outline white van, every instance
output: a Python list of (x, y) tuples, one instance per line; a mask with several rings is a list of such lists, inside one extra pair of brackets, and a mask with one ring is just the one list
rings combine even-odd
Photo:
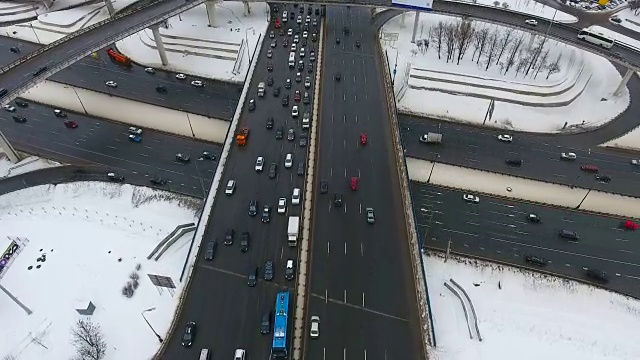
[(288, 20), (288, 11), (283, 11), (282, 16), (282, 22), (286, 23)]
[(205, 348), (201, 350), (199, 360), (210, 360), (210, 356), (209, 355), (210, 353), (208, 349)]
[(292, 51), (289, 56), (289, 61), (288, 63), (290, 68), (293, 68), (295, 65), (295, 53), (296, 52)]
[(229, 196), (234, 194), (236, 184), (235, 180), (232, 179), (228, 181), (228, 182), (225, 189), (225, 194)]
[(291, 201), (292, 205), (298, 205), (300, 204), (301, 196), (301, 189), (299, 188), (294, 188), (292, 194)]
[(305, 112), (303, 116), (302, 124), (302, 128), (304, 129), (308, 129), (310, 126), (310, 114), (309, 112)]
[(243, 349), (237, 349), (235, 350), (234, 359), (232, 360), (245, 360), (245, 350)]

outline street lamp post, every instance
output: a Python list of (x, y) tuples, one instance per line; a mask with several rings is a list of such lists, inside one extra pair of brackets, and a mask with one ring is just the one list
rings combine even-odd
[(35, 30), (32, 23), (29, 23), (30, 26), (39, 44), (43, 44), (42, 43), (39, 38), (36, 31)]
[(150, 312), (156, 310), (157, 309), (154, 307), (141, 311), (141, 315), (154, 334), (157, 338), (160, 343), (164, 342), (163, 341), (162, 337), (157, 333), (150, 323), (146, 318), (144, 314), (146, 312)]
[[(206, 197), (206, 191), (203, 180), (198, 167), (197, 162), (199, 160), (195, 160), (197, 161), (194, 161), (196, 172), (201, 188), (202, 194), (202, 198), (205, 199)], [(197, 140), (191, 123), (190, 118), (188, 113), (186, 113), (187, 118), (192, 135), (193, 139)]]

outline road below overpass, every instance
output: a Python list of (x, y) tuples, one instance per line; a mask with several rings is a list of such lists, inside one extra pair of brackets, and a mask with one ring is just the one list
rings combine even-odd
[[(136, 64), (129, 68), (122, 66), (110, 61), (105, 49), (97, 50), (98, 58), (86, 57), (50, 77), (50, 80), (111, 95), (178, 110), (186, 110), (193, 113), (228, 121), (233, 117), (242, 89), (242, 85), (189, 76), (184, 80), (175, 79), (175, 73), (157, 69), (155, 74), (144, 73), (144, 67)], [(0, 48), (5, 49), (16, 47), (22, 51), (18, 54), (7, 51), (0, 51), (0, 66), (7, 65), (27, 53), (41, 47), (40, 45), (6, 37), (0, 37)], [(206, 85), (202, 88), (197, 88), (189, 84), (195, 79), (203, 81)], [(117, 81), (118, 88), (110, 88), (105, 85), (105, 81)], [(158, 93), (155, 88), (160, 85), (168, 89), (166, 94)]]
[[(640, 167), (631, 165), (629, 155), (603, 153), (596, 147), (590, 150), (583, 147), (577, 148), (564, 145), (562, 136), (553, 137), (528, 133), (509, 133), (513, 135), (513, 143), (503, 143), (496, 138), (506, 131), (492, 128), (482, 128), (461, 124), (402, 115), (399, 122), (403, 144), (406, 150), (406, 156), (435, 161), (544, 181), (640, 197)], [(429, 145), (419, 142), (419, 137), (429, 131), (443, 134), (442, 145)], [(599, 168), (599, 174), (611, 177), (611, 183), (603, 183), (597, 180), (594, 175), (580, 170), (580, 165), (593, 164)], [(563, 152), (574, 152), (577, 156), (577, 161), (562, 161), (559, 156)], [(523, 161), (520, 167), (509, 166), (505, 161), (509, 159), (519, 159)]]
[[(198, 160), (203, 151), (209, 151), (219, 157), (220, 146), (188, 138), (178, 137), (150, 130), (144, 130), (142, 143), (135, 143), (128, 140), (128, 126), (76, 113), (69, 113), (67, 119), (75, 121), (79, 126), (75, 129), (65, 128), (64, 119), (55, 117), (53, 108), (37, 104), (30, 104), (27, 108), (19, 108), (16, 113), (0, 111), (0, 129), (16, 149), (31, 154), (71, 164), (98, 164), (115, 171), (125, 171), (145, 176), (149, 185), (149, 179), (154, 176), (159, 176), (170, 182), (163, 189), (203, 198), (203, 188), (208, 190), (217, 166), (217, 161), (205, 160)], [(175, 155), (178, 151), (190, 155), (193, 160), (188, 164), (175, 162)], [(16, 114), (27, 119), (26, 123), (17, 123), (11, 117)]]
[[(620, 224), (623, 219), (599, 216), (482, 195), (478, 204), (470, 204), (463, 201), (462, 192), (411, 182), (412, 200), (420, 237), (428, 247), (445, 251), (450, 240), (452, 252), (485, 258), (538, 269), (533, 265), (527, 264), (522, 257), (526, 255), (542, 256), (550, 263), (542, 269), (550, 272), (585, 280), (584, 269), (591, 268), (606, 271), (610, 278), (607, 288), (635, 297), (640, 297), (640, 263), (637, 258), (640, 253), (640, 233), (621, 229)], [(568, 241), (557, 237), (560, 230), (576, 231), (580, 237), (579, 241)], [(526, 219), (531, 212), (541, 217), (542, 223), (531, 223)]]
[[(424, 359), (409, 246), (403, 214), (403, 207), (393, 148), (385, 91), (376, 45), (377, 31), (371, 23), (370, 10), (361, 8), (327, 7), (321, 109), (319, 124), (319, 150), (315, 181), (312, 242), (312, 253), (305, 339), (309, 339), (308, 326), (310, 316), (320, 316), (320, 338), (305, 341), (306, 359)], [(374, 209), (376, 224), (367, 224), (366, 211), (369, 207)], [(360, 179), (357, 191), (350, 190), (349, 185), (352, 176)], [(328, 181), (328, 193), (322, 195), (319, 188), (320, 181)], [(335, 193), (343, 198), (343, 206), (336, 206), (334, 199)], [(360, 144), (361, 133), (367, 134), (368, 143), (365, 147)], [(343, 27), (350, 27), (351, 34), (347, 37), (343, 32)], [(334, 81), (335, 73), (341, 73), (341, 81)], [(356, 40), (362, 42), (359, 49), (355, 44)]]

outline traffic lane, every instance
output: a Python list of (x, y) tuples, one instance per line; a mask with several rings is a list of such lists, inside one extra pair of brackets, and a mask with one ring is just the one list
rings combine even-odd
[[(32, 43), (17, 39), (5, 36), (0, 36), (0, 45), (3, 50), (0, 53), (0, 65), (5, 66), (19, 59), (23, 56), (36, 50), (41, 47), (41, 45)], [(20, 52), (16, 53), (9, 50), (13, 47), (18, 48)]]
[[(401, 127), (401, 133), (407, 156), (459, 165), (474, 168), (557, 183), (567, 185), (618, 193), (637, 197), (640, 193), (637, 189), (640, 179), (637, 167), (630, 165), (628, 158), (606, 154), (598, 154), (588, 151), (575, 151), (578, 157), (577, 161), (564, 161), (559, 158), (562, 150), (552, 146), (535, 147), (527, 143), (519, 143), (518, 138), (514, 138), (513, 143), (503, 143), (491, 134), (478, 134), (476, 138), (485, 137), (484, 141), (470, 140), (468, 144), (463, 143), (467, 139), (456, 139), (454, 134), (443, 132), (443, 143), (439, 145), (430, 145), (421, 143), (417, 140), (422, 133), (417, 132), (405, 123)], [(580, 170), (580, 165), (590, 164), (598, 166), (601, 175), (608, 175), (612, 180), (609, 184), (598, 181), (594, 175)], [(509, 166), (505, 161), (509, 159), (520, 159), (524, 163), (519, 167)]]
[[(175, 74), (159, 70), (154, 74), (149, 74), (144, 71), (144, 67), (136, 65), (129, 67), (124, 67), (113, 63), (108, 59), (88, 57), (77, 62), (49, 78), (53, 81), (88, 89), (111, 95), (118, 96), (150, 104), (184, 111), (230, 121), (233, 117), (242, 88), (238, 85), (227, 84), (209, 79), (200, 78), (189, 76), (184, 80), (175, 79)], [(205, 83), (205, 87), (196, 87), (190, 84), (192, 80), (199, 80)], [(166, 94), (159, 93), (155, 88), (160, 85), (168, 89)], [(116, 88), (112, 88), (105, 85), (106, 81), (114, 81), (118, 84)]]

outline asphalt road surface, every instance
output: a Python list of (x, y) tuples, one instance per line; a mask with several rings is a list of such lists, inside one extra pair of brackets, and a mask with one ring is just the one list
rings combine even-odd
[[(497, 198), (482, 196), (478, 204), (466, 203), (462, 198), (464, 192), (451, 190), (412, 182), (412, 197), (420, 239), (429, 247), (445, 251), (449, 240), (453, 252), (487, 258), (533, 268), (541, 268), (523, 261), (525, 255), (539, 256), (547, 260), (548, 264), (542, 268), (546, 271), (576, 278), (587, 279), (584, 274), (585, 269), (598, 269), (606, 272), (611, 280), (606, 286), (613, 290), (636, 297), (640, 297), (640, 263), (637, 258), (640, 253), (640, 233), (623, 229), (619, 226), (624, 219), (598, 216), (572, 211)], [(557, 236), (560, 230), (576, 231), (579, 236), (579, 241), (568, 241)], [(541, 223), (530, 223), (527, 218), (532, 212), (541, 218)]]
[[(304, 337), (308, 339), (309, 316), (320, 316), (320, 338), (306, 341), (306, 359), (424, 359), (421, 341), (414, 286), (395, 161), (391, 150), (392, 144), (381, 69), (377, 64), (376, 33), (370, 22), (370, 9), (364, 8), (329, 7), (327, 11), (327, 23), (323, 70), (322, 102), (319, 137), (319, 163), (315, 185), (322, 180), (328, 181), (328, 194), (321, 194), (318, 188), (315, 192), (309, 303)], [(367, 224), (366, 211), (370, 207), (374, 209), (376, 224)], [(334, 193), (342, 194), (344, 203), (340, 208), (333, 205)], [(357, 191), (350, 190), (350, 177), (360, 178)], [(367, 133), (368, 144), (364, 146), (360, 144), (360, 133)], [(351, 34), (347, 37), (343, 33), (343, 26), (349, 26)], [(334, 81), (334, 74), (341, 72), (341, 81)], [(361, 41), (361, 48), (356, 48), (355, 41)]]
[[(144, 130), (141, 143), (135, 143), (128, 140), (128, 126), (70, 112), (67, 119), (77, 122), (78, 127), (74, 129), (65, 127), (64, 119), (56, 117), (53, 112), (53, 108), (37, 104), (30, 104), (27, 108), (16, 107), (17, 111), (13, 113), (0, 109), (0, 129), (17, 150), (67, 163), (80, 164), (98, 164), (103, 165), (115, 171), (122, 170), (151, 177), (160, 176), (169, 182), (162, 187), (168, 190), (203, 198), (203, 189), (208, 191), (217, 166), (217, 161), (205, 160), (198, 160), (203, 151), (208, 151), (219, 157), (220, 146), (196, 140), (174, 136), (149, 130)], [(189, 164), (176, 163), (175, 154), (179, 152), (190, 155), (192, 159)], [(16, 123), (12, 116), (25, 116), (27, 123)]]
[[(303, 205), (291, 205), (291, 195), (294, 188), (301, 188), (304, 195), (304, 176), (297, 175), (298, 162), (306, 161), (307, 147), (300, 147), (298, 142), (302, 129), (299, 122), (305, 110), (311, 111), (312, 105), (299, 103), (301, 115), (296, 119), (291, 117), (294, 90), (305, 92), (303, 84), (294, 81), (295, 72), (288, 67), (289, 49), (282, 47), (283, 39), (291, 37), (276, 35), (277, 45), (272, 50), (268, 36), (257, 54), (257, 64), (239, 125), (251, 128), (248, 143), (243, 147), (233, 145), (203, 244), (215, 240), (220, 242), (214, 261), (206, 262), (200, 256), (196, 265), (184, 309), (180, 315), (179, 324), (169, 340), (163, 359), (196, 359), (201, 348), (210, 348), (213, 358), (231, 358), (236, 348), (247, 349), (247, 359), (265, 359), (269, 356), (273, 334), (260, 335), (260, 321), (262, 314), (274, 309), (276, 292), (284, 287), (291, 290), (289, 330), (289, 345), (292, 339), (295, 290), (295, 281), (284, 280), (284, 268), (287, 259), (297, 260), (298, 248), (287, 246), (287, 230), (288, 216), (300, 216)], [(247, 287), (247, 273), (258, 266), (261, 280), (264, 262), (269, 259), (275, 262), (275, 279), (270, 282), (260, 280), (255, 288)], [(184, 327), (188, 321), (197, 321), (198, 332), (193, 348), (182, 348), (180, 341)], [(264, 205), (272, 206), (271, 223), (261, 223), (260, 212), (253, 218), (247, 214), (250, 200), (256, 200), (260, 208)], [(251, 247), (248, 253), (241, 253), (238, 248), (242, 232), (249, 232), (251, 236)], [(265, 81), (271, 75), (274, 79), (274, 87), (267, 87), (264, 99), (257, 97), (258, 82)], [(233, 246), (223, 246), (222, 241), (227, 228), (233, 228), (236, 234)], [(224, 187), (229, 179), (237, 180), (236, 192), (231, 196), (224, 196)], [(276, 208), (279, 197), (287, 197), (287, 215), (277, 214)], [(254, 167), (258, 156), (265, 156), (265, 171), (257, 174)], [(286, 153), (293, 153), (294, 165), (289, 169), (283, 168)], [(268, 178), (268, 168), (272, 162), (277, 164), (277, 178)], [(254, 112), (247, 111), (248, 99), (255, 99), (257, 106)], [(285, 138), (277, 141), (275, 134), (278, 127), (283, 127)], [(288, 141), (286, 137), (289, 127), (295, 130), (295, 141)], [(270, 130), (266, 129), (267, 117), (274, 117), (275, 127)], [(290, 94), (291, 102), (289, 106), (282, 106), (281, 99), (286, 94)], [(287, 78), (291, 78), (294, 86), (287, 90), (284, 85)], [(273, 90), (278, 85), (282, 91), (279, 97), (273, 97)], [(273, 72), (266, 71), (268, 62), (273, 63)], [(274, 58), (268, 59), (266, 55), (271, 48)], [(303, 76), (314, 76), (304, 70)], [(313, 95), (313, 85), (308, 91)], [(304, 63), (309, 62), (308, 53)]]
[[(107, 94), (122, 97), (146, 103), (230, 121), (234, 114), (242, 88), (242, 84), (234, 84), (189, 76), (184, 80), (175, 79), (175, 73), (160, 70), (156, 70), (155, 74), (149, 74), (144, 71), (144, 67), (135, 64), (131, 67), (125, 67), (111, 61), (105, 49), (97, 50), (98, 58), (87, 57), (51, 76), (50, 80)], [(37, 49), (41, 45), (5, 37), (0, 37), (0, 65), (6, 65), (16, 60), (21, 56)], [(206, 85), (200, 89), (189, 84), (193, 80), (202, 80)], [(118, 88), (109, 88), (104, 83), (108, 81), (114, 81), (118, 84)], [(166, 94), (159, 93), (154, 89), (160, 85), (164, 86), (167, 90)], [(17, 54), (8, 50), (12, 47), (18, 47), (21, 52)]]
[[(605, 153), (570, 147), (560, 145), (560, 139), (553, 140), (541, 139), (534, 134), (512, 133), (496, 129), (476, 127), (403, 115), (400, 120), (401, 135), (407, 156), (485, 170), (556, 183), (618, 193), (633, 196), (640, 196), (640, 167), (631, 165), (629, 156)], [(419, 142), (419, 137), (429, 131), (443, 134), (442, 145), (429, 145)], [(599, 168), (599, 174), (611, 177), (611, 183), (603, 183), (597, 180), (594, 175), (580, 170), (580, 165), (593, 164)], [(574, 152), (577, 156), (576, 161), (562, 161), (559, 156), (563, 152)], [(505, 143), (498, 140), (497, 136), (504, 133), (513, 134), (513, 143)], [(506, 165), (506, 159), (521, 159), (524, 163), (519, 167)]]

